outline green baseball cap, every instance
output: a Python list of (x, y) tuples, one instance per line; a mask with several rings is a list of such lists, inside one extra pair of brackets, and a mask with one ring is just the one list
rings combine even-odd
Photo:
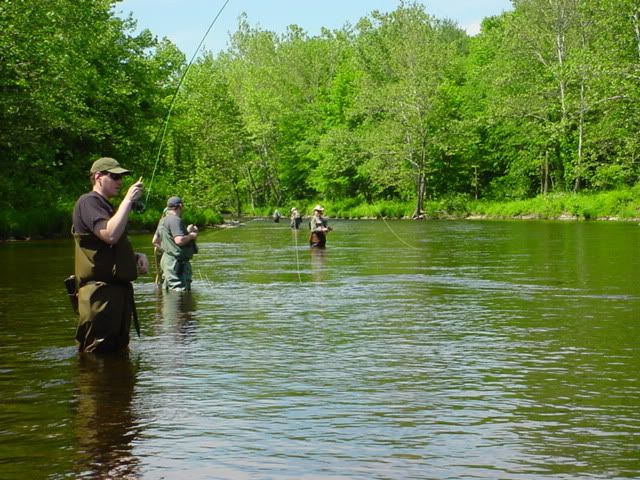
[(121, 167), (118, 161), (113, 158), (107, 157), (102, 157), (95, 161), (91, 166), (90, 173), (103, 172), (109, 172), (117, 174), (125, 174), (129, 173), (129, 171)]

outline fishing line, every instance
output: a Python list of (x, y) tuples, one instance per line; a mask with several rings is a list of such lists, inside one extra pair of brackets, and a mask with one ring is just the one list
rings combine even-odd
[(298, 236), (299, 230), (294, 228), (293, 231), (295, 242), (296, 259), (297, 263), (297, 272), (299, 283), (302, 283), (300, 271), (299, 249), (298, 246)]
[(179, 92), (185, 78), (206, 38), (210, 32), (230, 0), (226, 0), (208, 27), (186, 68), (182, 74), (172, 98), (169, 109), (165, 118), (164, 123), (160, 128), (156, 136), (156, 140), (162, 130), (162, 133), (150, 182), (145, 201), (147, 204), (151, 192), (151, 188), (157, 169), (163, 145), (167, 131), (170, 117), (176, 101)]
[(206, 274), (203, 276), (202, 272), (199, 268), (198, 270), (198, 273), (200, 277), (200, 278), (209, 288), (213, 288), (213, 286), (209, 278)]
[(391, 228), (384, 217), (381, 217), (383, 221), (387, 227), (396, 238), (402, 243), (410, 248), (414, 249), (415, 250), (420, 250), (419, 248), (412, 245), (403, 240), (402, 238), (397, 235), (395, 231)]
[[(142, 212), (149, 200), (151, 189), (159, 163), (161, 152), (168, 128), (170, 117), (176, 102), (178, 94), (183, 83), (206, 38), (221, 15), (230, 0), (226, 0), (213, 19), (200, 41), (178, 82), (163, 123), (159, 129), (154, 140), (154, 144), (162, 132), (151, 177), (147, 191), (144, 204), (137, 208)], [(199, 270), (200, 277), (202, 278), (202, 272)]]

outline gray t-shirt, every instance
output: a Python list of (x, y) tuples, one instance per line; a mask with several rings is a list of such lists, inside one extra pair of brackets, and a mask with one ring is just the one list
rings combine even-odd
[(188, 234), (184, 225), (184, 223), (180, 217), (176, 215), (169, 214), (164, 217), (164, 228), (166, 228), (170, 235), (172, 239), (176, 236), (183, 236)]
[(188, 233), (181, 218), (178, 215), (168, 214), (159, 222), (158, 230), (161, 240), (161, 247), (164, 253), (168, 254), (181, 260), (187, 260), (191, 259), (194, 253), (198, 252), (194, 240), (183, 246), (178, 246), (173, 239), (177, 236), (186, 236)]

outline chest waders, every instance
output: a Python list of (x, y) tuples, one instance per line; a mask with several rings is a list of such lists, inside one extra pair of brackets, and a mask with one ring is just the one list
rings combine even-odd
[(324, 227), (328, 227), (323, 217), (317, 218), (314, 217), (310, 222), (310, 227), (311, 231), (309, 237), (309, 243), (311, 248), (325, 248), (326, 244), (326, 233), (318, 229)]
[(193, 240), (183, 247), (176, 244), (170, 231), (165, 222), (167, 217), (165, 217), (159, 226), (159, 232), (163, 254), (160, 261), (163, 279), (163, 287), (165, 290), (188, 291), (191, 289), (192, 277), (192, 269), (190, 261), (194, 254), (198, 252), (197, 244)]
[(129, 331), (132, 318), (139, 337), (140, 332), (134, 298), (132, 281), (137, 278), (137, 268), (135, 254), (126, 234), (114, 245), (108, 245), (92, 234), (74, 234), (75, 246), (75, 276), (78, 288), (78, 309), (80, 317), (76, 335), (80, 351), (89, 352), (98, 352), (115, 351), (125, 349), (129, 342)]

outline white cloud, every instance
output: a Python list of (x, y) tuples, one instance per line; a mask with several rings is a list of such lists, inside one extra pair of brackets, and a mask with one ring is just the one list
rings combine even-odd
[(480, 33), (481, 25), (481, 21), (475, 21), (468, 23), (466, 23), (462, 26), (469, 36), (474, 36)]

